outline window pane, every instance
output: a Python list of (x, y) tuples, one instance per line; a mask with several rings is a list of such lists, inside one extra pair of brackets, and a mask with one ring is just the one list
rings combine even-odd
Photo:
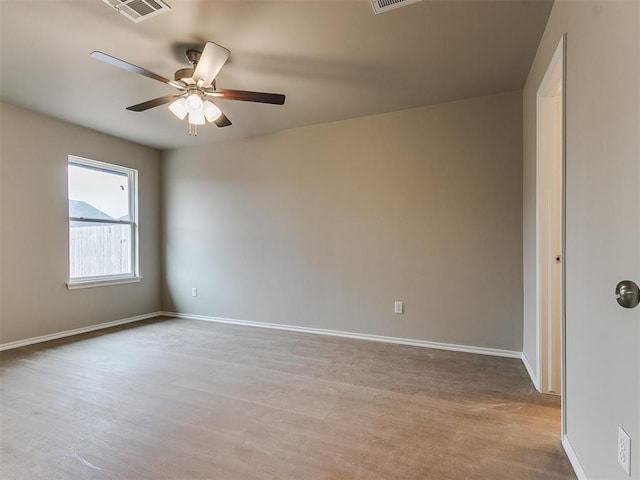
[(108, 275), (121, 275), (132, 274), (131, 257), (131, 251), (132, 225), (84, 223), (75, 221), (70, 223), (70, 278), (75, 278)]
[(69, 217), (88, 218), (103, 220), (120, 220), (131, 221), (129, 205), (129, 186), (128, 175), (124, 173), (111, 171), (94, 167), (70, 163), (68, 174), (69, 196)]

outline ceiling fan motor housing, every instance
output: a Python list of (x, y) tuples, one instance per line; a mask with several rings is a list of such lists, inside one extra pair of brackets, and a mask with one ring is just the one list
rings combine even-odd
[(186, 51), (186, 56), (189, 62), (192, 66), (189, 68), (185, 68), (177, 70), (174, 77), (176, 81), (181, 81), (187, 84), (195, 84), (193, 77), (195, 69), (201, 57), (202, 52), (198, 50), (191, 49)]
[(175, 80), (184, 82), (187, 84), (194, 84), (195, 82), (192, 77), (196, 68), (190, 67), (192, 68), (186, 68), (180, 69), (175, 72)]

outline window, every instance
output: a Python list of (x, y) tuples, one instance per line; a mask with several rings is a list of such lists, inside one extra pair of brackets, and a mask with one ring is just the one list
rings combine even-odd
[(73, 156), (69, 156), (68, 165), (69, 233), (69, 288), (77, 288), (139, 281), (137, 255), (138, 250), (137, 239), (137, 170)]

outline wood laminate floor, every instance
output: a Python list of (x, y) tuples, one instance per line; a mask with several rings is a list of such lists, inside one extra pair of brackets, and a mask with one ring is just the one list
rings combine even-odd
[(519, 360), (189, 320), (164, 319), (149, 321), (3, 352), (0, 356), (1, 402), (0, 473), (1, 479), (85, 479), (347, 480), (446, 479), (575, 479), (559, 442), (559, 399), (536, 393)]

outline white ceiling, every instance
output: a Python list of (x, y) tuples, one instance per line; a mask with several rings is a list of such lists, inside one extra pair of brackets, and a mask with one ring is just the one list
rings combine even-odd
[[(99, 0), (0, 0), (0, 97), (3, 101), (156, 148), (170, 148), (262, 134), (290, 128), (403, 109), (522, 88), (552, 5), (552, 0), (438, 0), (426, 0), (376, 16), (367, 0), (225, 0), (167, 0), (172, 11), (135, 24)], [(218, 100), (219, 105), (234, 125), (220, 129), (211, 124), (200, 128), (198, 138), (188, 137), (186, 122), (180, 122), (163, 106), (141, 113), (126, 111), (124, 107), (174, 92), (170, 86), (116, 68), (88, 57), (95, 49), (171, 78), (175, 70), (189, 66), (184, 55), (187, 44), (203, 44), (209, 39), (231, 50), (231, 57), (216, 79), (219, 87), (280, 93), (287, 95), (285, 106)]]

